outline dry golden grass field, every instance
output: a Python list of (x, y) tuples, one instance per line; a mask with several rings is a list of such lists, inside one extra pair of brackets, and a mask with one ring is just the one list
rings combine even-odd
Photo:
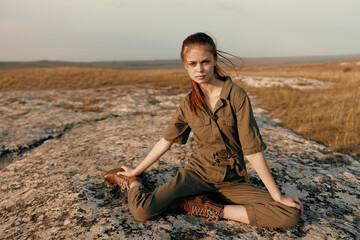
[(334, 150), (346, 153), (360, 153), (360, 69), (359, 60), (357, 60), (345, 65), (338, 62), (332, 63), (285, 66), (259, 67), (244, 68), (240, 72), (245, 75), (311, 78), (332, 83), (332, 87), (327, 89), (309, 90), (306, 91), (293, 89), (286, 87), (260, 88), (253, 88), (242, 85), (246, 90), (260, 97), (262, 101), (263, 106), (268, 110), (277, 118), (281, 119), (282, 125), (293, 130), (307, 138), (321, 142), (329, 146)]
[[(258, 96), (264, 108), (270, 111), (275, 117), (280, 119), (282, 125), (293, 130), (307, 138), (321, 142), (340, 152), (358, 154), (360, 153), (360, 65), (355, 64), (360, 60), (345, 65), (338, 62), (260, 67), (247, 67), (239, 70), (239, 74), (243, 75), (289, 77), (306, 77), (333, 83), (329, 89), (307, 90), (298, 90), (285, 87), (261, 88), (254, 88), (241, 84), (246, 90)], [(132, 84), (138, 87), (147, 87), (166, 88), (174, 92), (183, 92), (189, 90), (189, 80), (185, 71), (181, 69), (126, 70), (104, 69), (96, 68), (62, 67), (60, 68), (43, 68), (21, 69), (0, 70), (0, 91), (60, 89), (78, 89), (127, 84)]]

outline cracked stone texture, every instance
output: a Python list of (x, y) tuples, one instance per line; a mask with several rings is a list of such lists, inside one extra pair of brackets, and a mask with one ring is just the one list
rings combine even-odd
[[(304, 216), (295, 227), (287, 229), (271, 229), (248, 226), (234, 221), (222, 220), (214, 224), (207, 223), (205, 219), (182, 214), (178, 215), (168, 213), (147, 222), (138, 222), (129, 213), (126, 196), (121, 194), (118, 187), (104, 182), (102, 176), (105, 171), (124, 165), (135, 166), (140, 163), (163, 133), (171, 117), (184, 94), (169, 95), (166, 90), (136, 89), (129, 86), (82, 90), (11, 92), (0, 93), (0, 234), (0, 239), (217, 239), (359, 239), (360, 164), (350, 156), (331, 152), (323, 145), (307, 140), (287, 129), (283, 128), (266, 116), (267, 112), (255, 106), (254, 111), (262, 134), (268, 148), (265, 152), (272, 173), (282, 193), (299, 197), (304, 205)], [(147, 170), (145, 184), (152, 188), (159, 186), (173, 177), (178, 169), (184, 166), (187, 158), (197, 147), (191, 135), (188, 143), (182, 146), (176, 145)], [(251, 182), (260, 188), (265, 187), (249, 165)]]

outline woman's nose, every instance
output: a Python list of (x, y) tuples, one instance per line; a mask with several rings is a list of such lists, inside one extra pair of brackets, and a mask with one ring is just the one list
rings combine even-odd
[(196, 69), (198, 72), (202, 72), (203, 71), (203, 67), (202, 64), (198, 64)]

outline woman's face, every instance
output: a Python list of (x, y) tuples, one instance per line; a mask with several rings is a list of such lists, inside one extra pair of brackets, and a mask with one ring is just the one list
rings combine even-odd
[(216, 60), (211, 52), (209, 51), (207, 46), (197, 45), (185, 48), (185, 60), (184, 65), (187, 70), (189, 75), (192, 80), (199, 84), (207, 83), (213, 78), (214, 72), (214, 67), (216, 64)]

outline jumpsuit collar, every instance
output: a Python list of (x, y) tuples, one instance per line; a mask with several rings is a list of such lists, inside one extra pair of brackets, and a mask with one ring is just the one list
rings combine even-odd
[(225, 100), (229, 98), (228, 97), (230, 93), (230, 91), (233, 85), (232, 82), (231, 78), (228, 76), (224, 77), (220, 77), (219, 79), (223, 81), (224, 81), (224, 85), (223, 86), (220, 94), (220, 98)]
[(220, 98), (215, 107), (214, 112), (214, 116), (218, 110), (224, 105), (224, 100), (228, 99), (228, 97), (230, 93), (232, 86), (233, 85), (232, 82), (231, 78), (229, 76), (225, 77), (219, 77), (218, 79), (225, 82), (220, 93)]

